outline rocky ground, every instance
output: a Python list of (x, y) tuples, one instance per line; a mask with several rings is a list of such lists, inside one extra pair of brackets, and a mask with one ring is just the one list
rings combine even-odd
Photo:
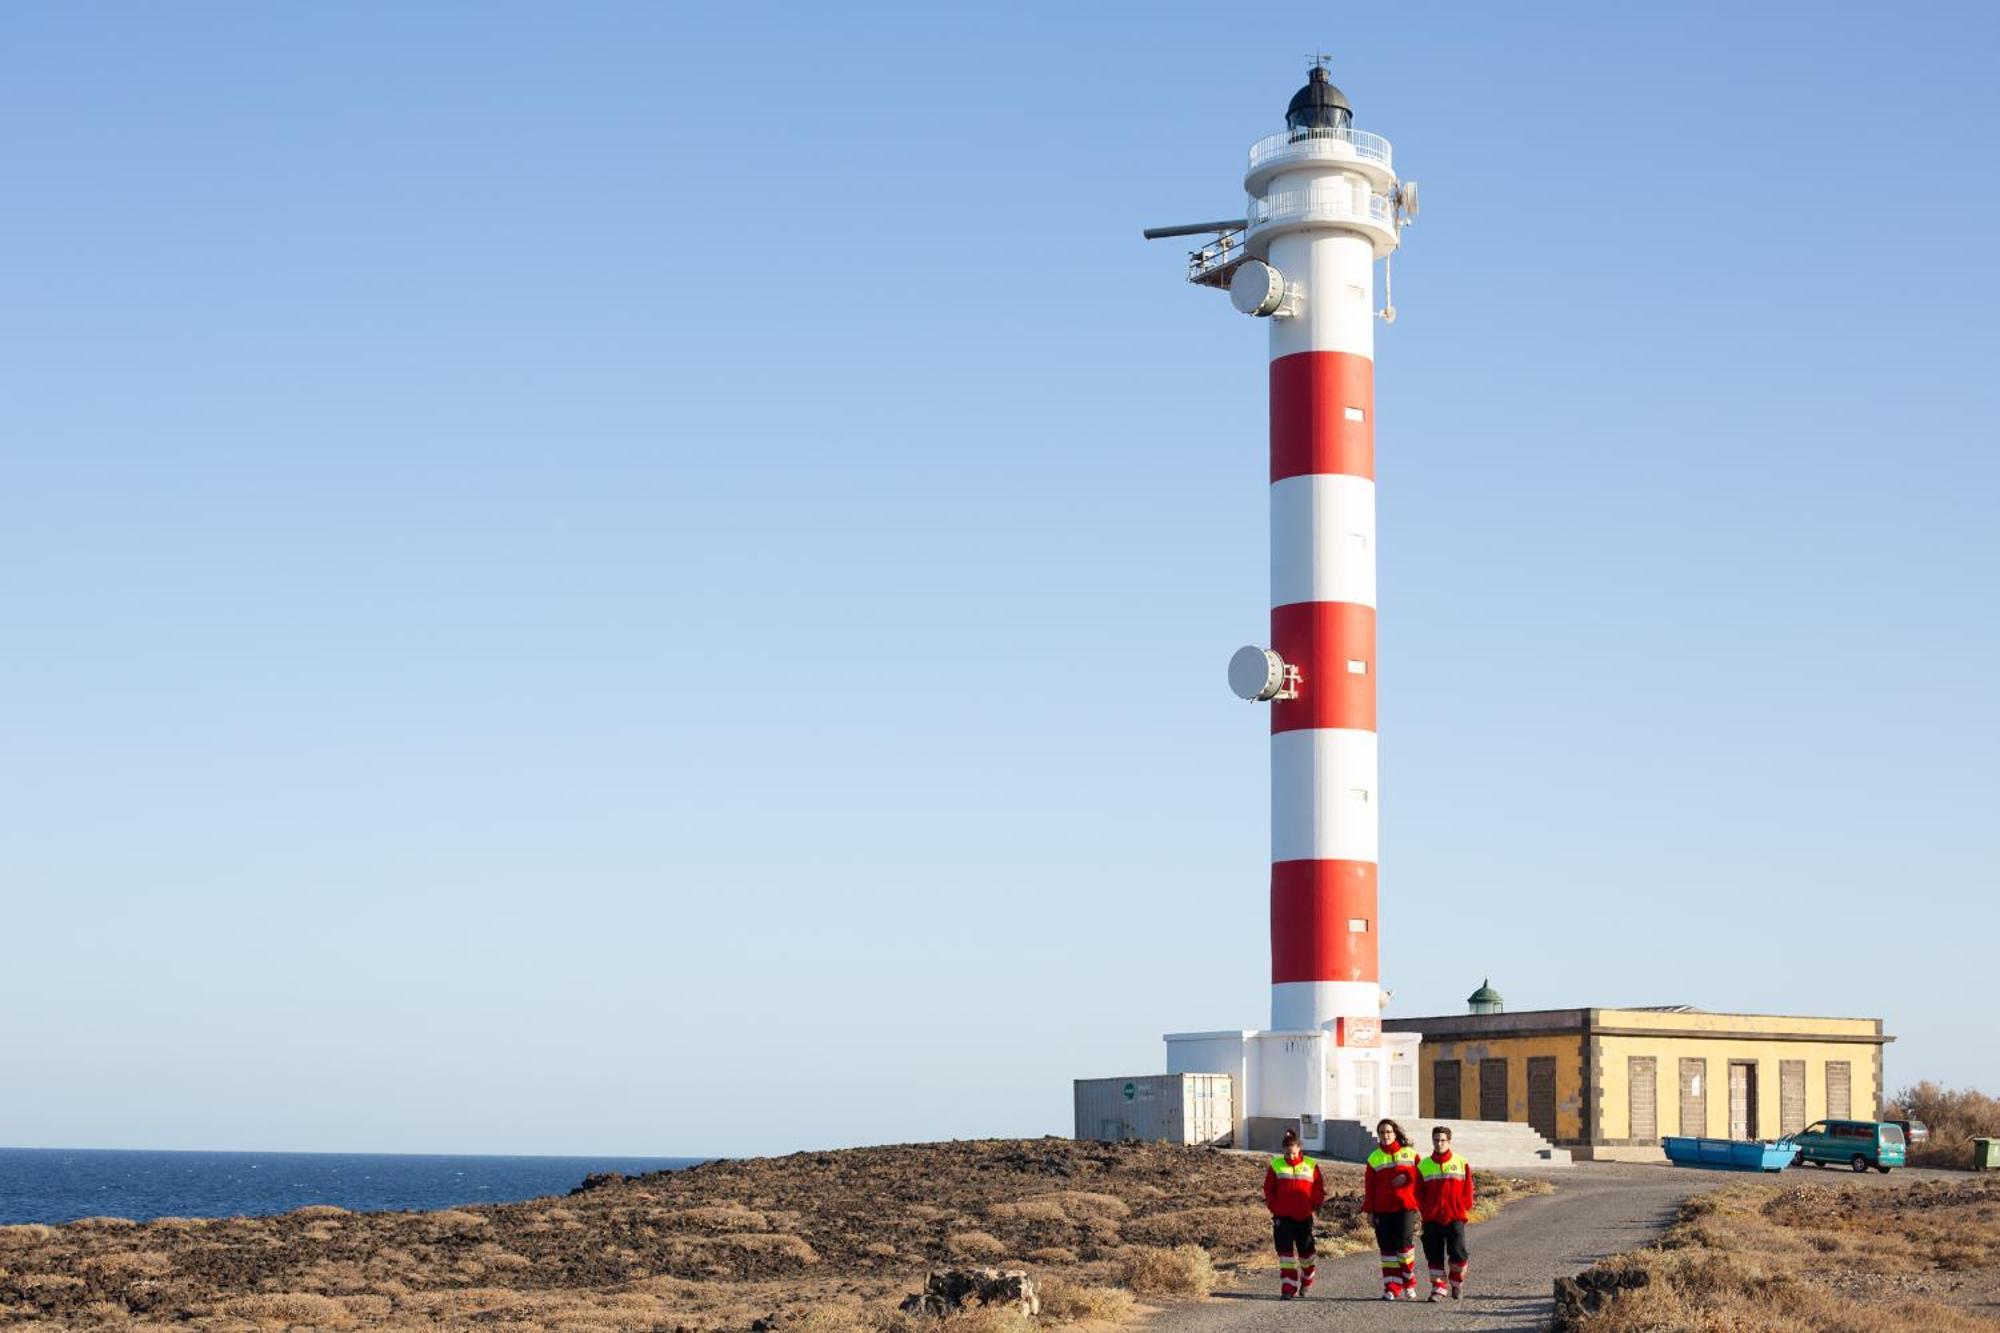
[[(79, 1221), (65, 1226), (0, 1226), (0, 1327), (242, 1330), (284, 1328), (558, 1329), (562, 1333), (707, 1333), (711, 1330), (893, 1330), (917, 1324), (896, 1308), (939, 1265), (993, 1265), (1028, 1269), (1044, 1289), (1043, 1324), (1115, 1319), (1130, 1313), (1135, 1296), (1202, 1294), (1219, 1268), (1268, 1261), (1269, 1226), (1259, 1193), (1264, 1161), (1249, 1155), (1157, 1145), (1100, 1145), (1049, 1138), (869, 1148), (714, 1163), (672, 1174), (594, 1180), (569, 1197), (423, 1213), (352, 1214), (324, 1206), (266, 1218)], [(1367, 1248), (1359, 1209), (1359, 1167), (1327, 1164), (1331, 1197), (1320, 1224), (1329, 1252)], [(1493, 1202), (1547, 1187), (1482, 1181)]]

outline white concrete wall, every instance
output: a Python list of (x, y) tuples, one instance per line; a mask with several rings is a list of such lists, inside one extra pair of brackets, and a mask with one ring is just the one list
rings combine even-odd
[(1221, 1030), (1213, 1032), (1165, 1034), (1168, 1074), (1201, 1073), (1230, 1074), (1234, 1080), (1234, 1142), (1237, 1147), (1247, 1146), (1249, 1105), (1251, 1094), (1253, 1050), (1250, 1030)]

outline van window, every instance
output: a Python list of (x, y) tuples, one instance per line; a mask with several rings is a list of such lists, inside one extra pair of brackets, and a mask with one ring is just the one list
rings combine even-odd
[(1886, 1145), (1899, 1146), (1905, 1144), (1905, 1137), (1901, 1128), (1894, 1124), (1883, 1124), (1880, 1128), (1880, 1141)]
[(1828, 1128), (1826, 1122), (1815, 1122), (1804, 1130), (1800, 1132), (1805, 1135), (1822, 1135), (1826, 1134)]

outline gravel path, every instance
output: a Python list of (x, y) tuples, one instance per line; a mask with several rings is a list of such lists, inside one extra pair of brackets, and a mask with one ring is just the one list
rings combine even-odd
[[(1151, 1333), (1283, 1333), (1381, 1329), (1540, 1330), (1553, 1312), (1553, 1279), (1573, 1275), (1600, 1258), (1644, 1244), (1668, 1225), (1678, 1204), (1689, 1195), (1729, 1183), (1733, 1178), (1717, 1172), (1679, 1170), (1663, 1166), (1581, 1163), (1571, 1170), (1548, 1175), (1558, 1192), (1512, 1203), (1490, 1221), (1469, 1228), (1470, 1268), (1465, 1300), (1457, 1302), (1382, 1302), (1378, 1258), (1371, 1252), (1321, 1263), (1312, 1296), (1298, 1302), (1279, 1302), (1275, 1268), (1203, 1301), (1167, 1309), (1150, 1325)], [(1418, 1254), (1420, 1298), (1429, 1294), (1422, 1250)]]

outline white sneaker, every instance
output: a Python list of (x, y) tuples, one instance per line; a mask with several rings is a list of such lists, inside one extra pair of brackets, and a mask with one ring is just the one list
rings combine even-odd
[(1385, 1290), (1382, 1299), (1386, 1301), (1394, 1301), (1398, 1298), (1394, 1292)]

